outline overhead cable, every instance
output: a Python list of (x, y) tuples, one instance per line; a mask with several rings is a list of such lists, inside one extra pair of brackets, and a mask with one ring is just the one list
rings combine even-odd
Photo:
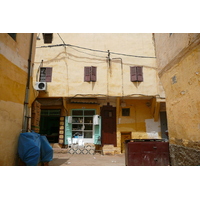
[(64, 40), (62, 38), (59, 33), (57, 33), (61, 40), (62, 40), (63, 44), (65, 44)]
[[(78, 48), (87, 50), (92, 51), (104, 53), (108, 53), (108, 51), (104, 51), (100, 50), (92, 49), (84, 47), (76, 46), (77, 45), (65, 44), (59, 44), (55, 45), (51, 45), (38, 47), (35, 48), (48, 48), (55, 47), (66, 46)], [(114, 54), (119, 55), (132, 57), (145, 58), (155, 58), (157, 57), (147, 56), (141, 56), (133, 55), (118, 53), (114, 52), (110, 52), (110, 54)]]

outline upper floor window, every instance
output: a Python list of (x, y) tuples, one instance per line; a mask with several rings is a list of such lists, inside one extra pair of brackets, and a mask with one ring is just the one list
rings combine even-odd
[(134, 67), (130, 67), (130, 78), (132, 82), (143, 82), (143, 67), (141, 66), (132, 66)]
[(10, 35), (15, 41), (16, 39), (16, 35), (18, 34), (14, 33), (8, 33), (8, 35)]
[(89, 81), (96, 82), (97, 76), (97, 67), (92, 66), (90, 67), (84, 67), (84, 81), (87, 82), (91, 82)]
[(52, 43), (53, 37), (53, 33), (43, 33), (44, 43)]
[(52, 78), (52, 67), (41, 67), (40, 70), (40, 80), (38, 81), (43, 82), (51, 82)]

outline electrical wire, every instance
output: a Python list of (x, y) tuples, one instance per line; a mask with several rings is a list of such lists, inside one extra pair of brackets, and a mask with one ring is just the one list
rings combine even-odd
[(69, 47), (73, 49), (74, 49), (74, 50), (79, 52), (82, 53), (89, 55), (98, 57), (102, 58), (106, 58), (103, 56), (99, 56), (92, 54), (87, 53), (76, 49), (73, 47)]
[[(45, 46), (35, 47), (38, 48), (48, 48), (55, 47), (66, 46), (78, 48), (82, 49), (96, 52), (105, 53), (106, 53), (107, 55), (108, 51), (104, 51), (100, 50), (92, 49), (84, 47), (76, 46), (77, 45), (65, 44), (59, 44), (55, 45), (51, 45)], [(132, 55), (120, 53), (113, 52), (109, 52), (110, 54), (114, 54), (124, 56), (134, 57), (143, 58), (155, 58), (157, 57), (147, 56), (142, 56)]]
[(59, 33), (57, 33), (61, 40), (62, 40), (63, 44), (65, 44), (64, 40), (62, 38)]

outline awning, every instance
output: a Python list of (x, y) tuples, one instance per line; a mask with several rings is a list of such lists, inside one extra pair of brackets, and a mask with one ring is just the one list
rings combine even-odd
[(70, 101), (70, 103), (74, 103), (85, 104), (97, 104), (98, 103), (96, 98), (72, 98)]

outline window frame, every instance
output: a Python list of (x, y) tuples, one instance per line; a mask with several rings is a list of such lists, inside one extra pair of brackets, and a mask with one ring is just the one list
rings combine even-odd
[[(130, 115), (130, 108), (122, 108), (122, 113), (120, 114), (124, 117), (129, 117)], [(124, 113), (125, 110), (128, 111), (128, 115)]]
[[(52, 74), (53, 68), (51, 67), (40, 67), (40, 71), (39, 82), (52, 82)], [(45, 72), (44, 71), (42, 75), (41, 71), (44, 69), (46, 69)]]
[[(72, 134), (72, 138), (75, 138), (76, 132), (79, 132), (82, 136), (84, 140), (89, 140), (93, 141), (95, 136), (95, 129), (94, 125), (93, 116), (96, 115), (96, 109), (72, 109), (71, 111), (72, 121), (71, 126), (72, 126), (71, 130)], [(87, 129), (83, 128), (81, 131), (81, 128), (77, 130), (73, 130), (73, 127), (80, 126), (78, 125), (85, 127), (90, 126), (91, 126), (91, 129)], [(88, 133), (91, 133), (92, 135), (92, 137), (86, 137)], [(83, 113), (78, 114), (74, 114), (74, 110), (75, 112), (78, 111)], [(86, 121), (87, 118), (91, 118), (91, 122)], [(89, 111), (91, 111), (94, 113), (90, 114), (86, 113)], [(77, 119), (82, 120), (80, 121), (76, 121)]]
[(93, 66), (87, 67), (89, 66), (85, 66), (84, 69), (84, 82), (96, 82), (97, 80), (97, 67)]
[(130, 78), (131, 82), (143, 82), (144, 81), (143, 72), (143, 66), (130, 66)]

